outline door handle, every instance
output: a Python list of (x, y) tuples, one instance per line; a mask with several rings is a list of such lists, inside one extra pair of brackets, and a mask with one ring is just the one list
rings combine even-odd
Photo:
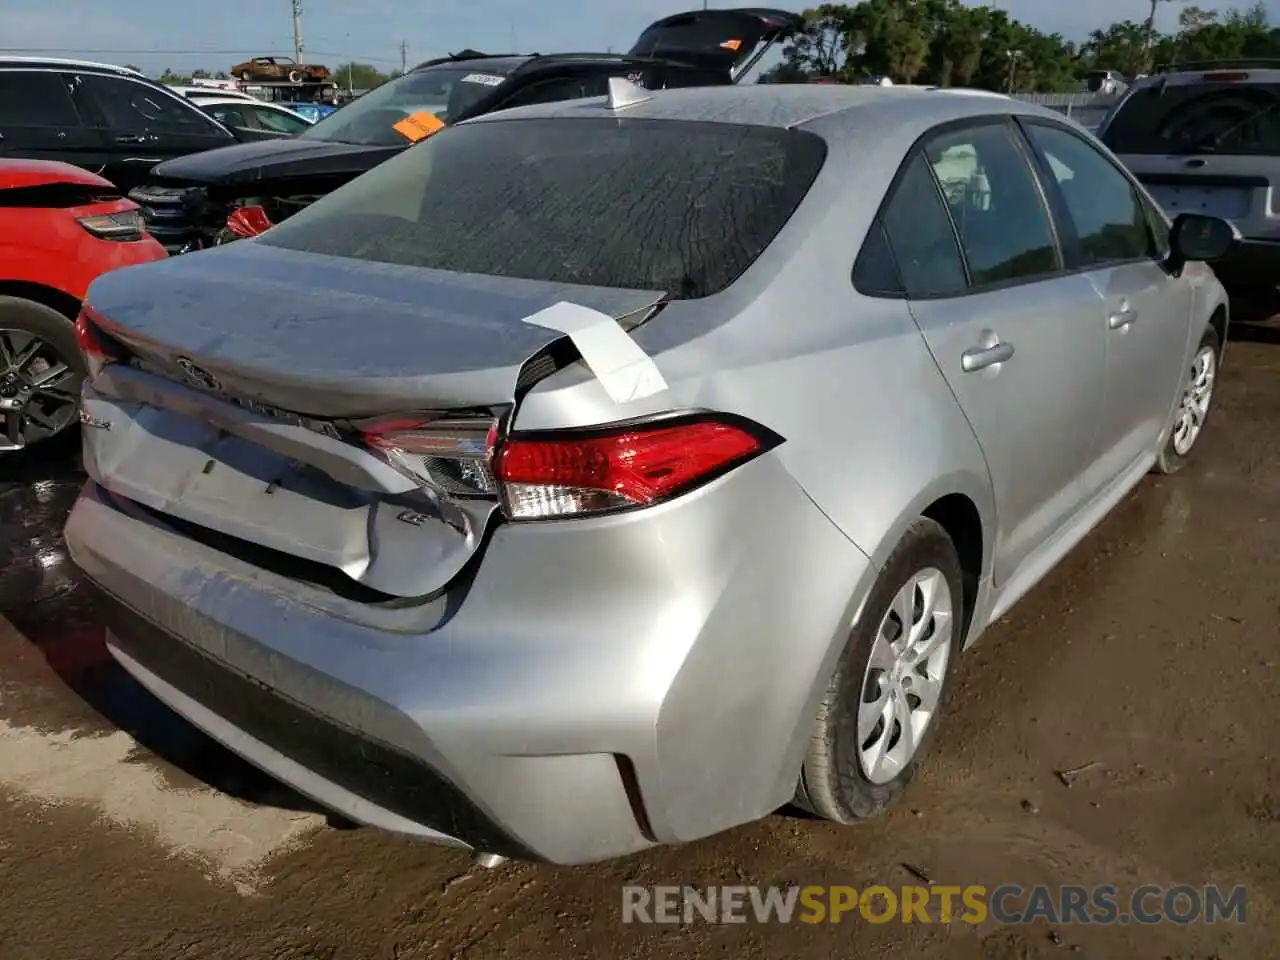
[(962, 354), (962, 368), (964, 372), (977, 372), (1006, 361), (1012, 358), (1015, 352), (1013, 344), (1008, 342), (999, 341), (993, 344), (971, 348)]
[(148, 138), (143, 135), (121, 135), (114, 138), (117, 144), (142, 144), (148, 142)]
[(1131, 325), (1137, 319), (1137, 311), (1131, 307), (1127, 307), (1108, 316), (1108, 325), (1111, 330), (1117, 330), (1125, 328)]

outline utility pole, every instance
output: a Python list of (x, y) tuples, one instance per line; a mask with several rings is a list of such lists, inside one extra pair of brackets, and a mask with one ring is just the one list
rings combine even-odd
[(292, 10), (293, 35), (294, 45), (294, 60), (298, 63), (302, 63), (302, 52), (303, 48), (301, 28), (302, 0), (291, 0)]
[(403, 75), (407, 69), (407, 42), (402, 40), (400, 47), (401, 65), (401, 74)]

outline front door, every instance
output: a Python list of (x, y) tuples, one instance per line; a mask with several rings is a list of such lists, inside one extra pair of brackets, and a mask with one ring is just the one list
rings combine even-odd
[(1073, 131), (1050, 121), (1024, 122), (1024, 129), (1040, 159), (1046, 188), (1056, 192), (1064, 213), (1063, 248), (1069, 264), (1083, 270), (1104, 300), (1108, 374), (1097, 471), (1104, 482), (1118, 477), (1155, 452), (1181, 383), (1192, 309), (1192, 292), (1188, 282), (1171, 277), (1163, 267), (1164, 245), (1154, 233), (1147, 209), (1130, 180), (1104, 154)]
[(1083, 481), (1096, 454), (1097, 422), (1102, 413), (1106, 339), (1100, 326), (1101, 298), (1087, 278), (1064, 270), (1051, 221), (1027, 156), (1009, 122), (994, 118), (958, 128), (952, 126), (926, 140), (907, 170), (884, 216), (885, 228), (908, 290), (911, 308), (931, 352), (970, 423), (986, 457), (995, 493), (998, 525), (994, 563), (995, 582), (1002, 585), (1028, 557), (1072, 517), (1092, 494)]

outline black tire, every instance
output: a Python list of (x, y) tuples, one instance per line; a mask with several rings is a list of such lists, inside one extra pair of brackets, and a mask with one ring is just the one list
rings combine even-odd
[[(73, 321), (61, 313), (40, 303), (15, 297), (0, 296), (0, 330), (11, 330), (36, 336), (54, 349), (60, 358), (76, 375), (76, 379), (65, 388), (78, 393), (80, 382), (86, 374), (85, 364), (76, 339)], [(69, 450), (79, 437), (78, 419), (73, 419), (68, 426), (52, 436), (31, 444), (19, 451), (8, 451), (0, 456), (12, 456), (39, 451), (42, 455), (60, 453), (64, 448)]]
[(249, 83), (252, 79), (252, 74), (248, 71), (243, 71), (241, 74), (241, 78), (242, 82)]
[(301, 72), (297, 70), (293, 70), (288, 73), (288, 79), (290, 83), (297, 84), (302, 83), (303, 76)]
[[(1157, 460), (1154, 469), (1158, 473), (1168, 475), (1178, 472), (1189, 460), (1212, 415), (1212, 404), (1213, 394), (1212, 389), (1209, 396), (1209, 406), (1201, 422), (1200, 430), (1192, 442), (1192, 446), (1183, 453), (1179, 453), (1175, 445), (1177, 420), (1178, 414), (1175, 414), (1175, 423)], [(1198, 357), (1202, 351), (1209, 349), (1213, 350), (1214, 366), (1213, 372), (1216, 379), (1222, 352), (1222, 345), (1216, 330), (1210, 325), (1203, 334), (1194, 356)], [(1184, 377), (1180, 386), (1179, 403), (1182, 403), (1194, 371), (1194, 366), (1184, 372)]]
[[(964, 611), (961, 568), (955, 547), (940, 524), (922, 517), (913, 524), (889, 558), (838, 661), (820, 707), (794, 800), (801, 808), (833, 822), (848, 824), (878, 816), (897, 800), (915, 774), (920, 758), (925, 754), (945, 707), (956, 660), (963, 644)], [(953, 603), (951, 651), (936, 710), (909, 762), (887, 783), (874, 783), (867, 777), (857, 753), (856, 717), (864, 678), (875, 638), (899, 590), (917, 573), (931, 567), (942, 573), (950, 589)]]

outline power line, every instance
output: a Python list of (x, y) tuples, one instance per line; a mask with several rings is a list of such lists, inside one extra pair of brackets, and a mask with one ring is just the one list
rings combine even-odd
[[(74, 54), (98, 56), (109, 55), (162, 55), (185, 56), (241, 56), (251, 52), (252, 48), (226, 49), (173, 49), (151, 48), (128, 49), (48, 48), (22, 47), (2, 47), (0, 53), (23, 54)], [(344, 52), (324, 51), (310, 51), (315, 56), (374, 63), (395, 63), (397, 58), (380, 56), (356, 55)]]

